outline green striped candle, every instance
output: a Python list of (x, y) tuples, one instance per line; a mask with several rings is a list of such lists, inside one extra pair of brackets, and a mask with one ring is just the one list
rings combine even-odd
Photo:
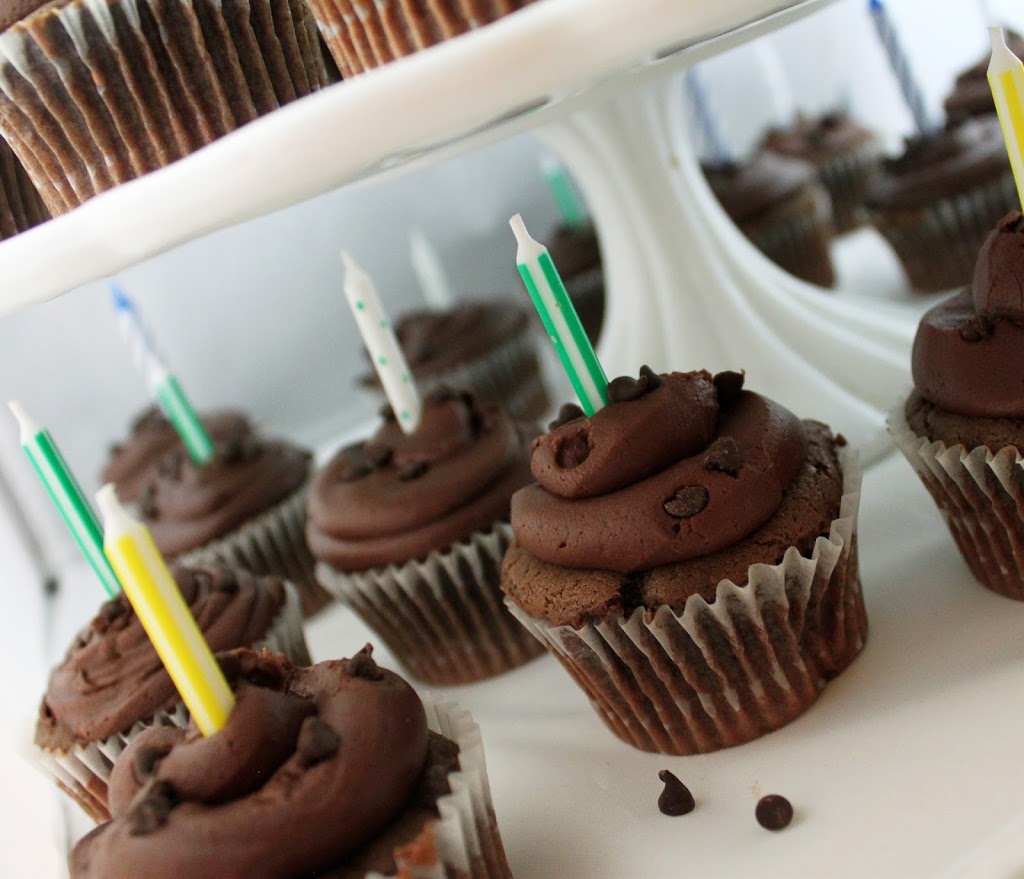
[(574, 307), (547, 249), (530, 236), (520, 215), (516, 215), (509, 221), (518, 242), (517, 265), (525, 285), (586, 415), (591, 416), (607, 404), (607, 377), (583, 329)]
[(545, 154), (541, 160), (541, 168), (550, 191), (558, 206), (563, 223), (567, 226), (577, 229), (587, 226), (589, 221), (587, 213), (565, 168), (554, 156)]
[(109, 597), (114, 597), (120, 590), (120, 584), (103, 551), (103, 533), (97, 516), (48, 431), (38, 426), (17, 401), (10, 401), (9, 406), (19, 424), (21, 444), (32, 465), (75, 540)]

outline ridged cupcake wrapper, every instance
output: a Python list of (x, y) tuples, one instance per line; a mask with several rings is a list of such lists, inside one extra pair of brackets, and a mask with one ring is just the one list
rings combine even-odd
[(528, 5), (535, 0), (311, 0), (310, 6), (330, 51), (345, 78), (381, 65), (487, 24)]
[(805, 187), (785, 202), (771, 210), (767, 216), (758, 217), (755, 221), (741, 223), (740, 228), (755, 246), (771, 260), (794, 276), (826, 288), (835, 285), (835, 274), (831, 259), (830, 244), (834, 235), (829, 197), (824, 187), (817, 183)]
[[(424, 394), (441, 385), (472, 389), (482, 399), (499, 403), (513, 419), (535, 422), (549, 410), (551, 403), (543, 378), (531, 329), (528, 324), (483, 356), (426, 377), (417, 377), (418, 389)], [(387, 401), (379, 387), (360, 385), (375, 409)]]
[(725, 579), (718, 584), (715, 601), (709, 604), (698, 594), (688, 599), (681, 614), (665, 606), (574, 628), (532, 618), (508, 600), (509, 609), (556, 657), (586, 693), (599, 716), (618, 737), (642, 750), (677, 755), (704, 753), (747, 742), (788, 723), (814, 702), (826, 682), (842, 672), (860, 652), (866, 640), (867, 626), (856, 552), (856, 529), (862, 473), (855, 454), (839, 450), (845, 480), (839, 515), (831, 524), (828, 536), (819, 536), (809, 559), (790, 546), (780, 564), (750, 566), (747, 585), (739, 586)]
[(410, 675), (423, 682), (436, 685), (461, 684), (488, 678), (516, 667), (541, 654), (543, 650), (505, 609), (500, 588), (501, 561), (512, 538), (511, 526), (501, 522), (488, 532), (481, 532), (443, 552), (434, 552), (424, 560), (352, 573), (337, 571), (323, 563), (316, 569), (324, 588), (350, 606), (389, 648)]
[(177, 558), (184, 563), (218, 562), (241, 567), (258, 575), (276, 575), (291, 582), (298, 589), (304, 613), (308, 617), (324, 607), (332, 600), (322, 589), (315, 574), (315, 562), (305, 542), (306, 502), (307, 486), (303, 486), (287, 499), (223, 537)]
[(817, 167), (819, 178), (828, 191), (832, 202), (833, 223), (837, 236), (853, 230), (868, 222), (867, 212), (864, 206), (864, 199), (872, 176), (878, 169), (882, 155), (881, 144), (872, 140), (850, 154), (838, 157)]
[(327, 83), (313, 18), (299, 0), (73, 0), (65, 5), (42, 8), (0, 34), (0, 125), (54, 215), (67, 211), (100, 192), (168, 164), (261, 115)]
[(1016, 187), (1012, 173), (1007, 171), (1002, 177), (990, 184), (953, 198), (944, 199), (924, 209), (896, 211), (872, 211), (872, 222), (894, 249), (914, 289), (924, 292), (932, 292), (960, 287), (971, 281), (981, 245), (1003, 215), (1020, 208)]
[(40, 196), (23, 166), (5, 141), (0, 138), (0, 240), (9, 238), (46, 220), (49, 216)]
[[(430, 826), (438, 858), (433, 865), (399, 861), (400, 876), (410, 879), (450, 879), (454, 877), (471, 877), (475, 879), (512, 879), (494, 814), (480, 730), (469, 713), (453, 702), (428, 698), (423, 699), (429, 729), (456, 743), (459, 747), (459, 769), (448, 776), (450, 793), (436, 800), (440, 818)], [(366, 879), (386, 879), (380, 873), (366, 873)]]
[[(97, 822), (109, 820), (110, 816), (107, 806), (107, 788), (113, 765), (129, 742), (141, 731), (153, 726), (167, 726), (186, 727), (190, 715), (182, 702), (170, 711), (163, 711), (133, 724), (131, 728), (101, 741), (78, 745), (67, 751), (38, 749), (40, 766), (56, 780), (57, 784)], [(304, 666), (311, 664), (302, 626), (302, 615), (298, 592), (290, 583), (286, 583), (286, 601), (265, 636), (251, 646), (258, 650), (263, 649), (283, 653), (296, 664)]]
[(957, 546), (975, 577), (988, 589), (1015, 600), (1024, 601), (1024, 485), (1024, 459), (1017, 447), (1009, 446), (994, 452), (984, 446), (968, 449), (961, 445), (949, 446), (918, 434), (908, 425), (902, 401), (889, 412), (888, 427), (898, 447), (920, 478), (940, 509)]

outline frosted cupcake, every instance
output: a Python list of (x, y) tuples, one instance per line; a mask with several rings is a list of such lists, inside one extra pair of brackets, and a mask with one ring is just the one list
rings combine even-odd
[[(143, 729), (152, 726), (184, 726), (188, 720), (186, 709), (126, 596), (122, 594), (102, 606), (98, 615), (79, 633), (61, 664), (52, 672), (36, 726), (35, 742), (40, 751), (42, 765), (84, 810), (99, 821), (109, 818), (107, 794), (111, 768), (129, 741)], [(204, 636), (215, 651), (250, 646), (284, 652), (297, 663), (309, 663), (298, 598), (295, 589), (276, 578), (258, 578), (244, 571), (214, 566), (172, 567), (173, 576)]]
[(517, 492), (512, 503), (513, 544), (505, 555), (502, 578), (510, 609), (561, 662), (612, 732), (637, 748), (669, 754), (703, 753), (746, 742), (789, 723), (814, 702), (824, 686), (855, 659), (865, 642), (867, 627), (856, 554), (856, 522), (860, 485), (860, 468), (842, 440), (819, 422), (801, 421), (777, 403), (743, 389), (740, 374), (674, 373), (659, 376), (644, 367), (638, 379), (622, 377), (608, 385), (610, 403), (590, 418), (567, 408), (561, 423), (535, 442), (531, 464), (537, 483)]
[[(952, 90), (943, 103), (948, 118), (956, 120), (972, 117), (995, 115), (996, 110), (990, 85), (987, 78), (987, 71), (991, 58), (989, 53), (985, 57), (957, 76)], [(1006, 31), (1005, 36), (1007, 44), (1011, 52), (1019, 57), (1024, 55), (1024, 37), (1013, 31)]]

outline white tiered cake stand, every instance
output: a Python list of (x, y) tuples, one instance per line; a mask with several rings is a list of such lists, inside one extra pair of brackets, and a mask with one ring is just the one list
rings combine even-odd
[[(321, 92), (265, 117), (173, 166), (107, 193), (66, 215), (0, 245), (0, 312), (50, 298), (215, 229), (282, 208), (343, 184), (441, 157), (531, 128), (561, 152), (585, 191), (600, 229), (609, 295), (608, 316), (600, 354), (609, 374), (634, 373), (642, 362), (658, 368), (746, 368), (754, 386), (803, 414), (827, 420), (876, 457), (883, 451), (882, 414), (907, 381), (907, 354), (919, 307), (829, 295), (783, 274), (752, 248), (718, 209), (683, 133), (673, 73), (689, 63), (825, 5), (817, 0), (545, 0), (488, 28)], [(483, 727), (499, 822), (518, 879), (657, 877), (1019, 877), (1024, 875), (1024, 819), (1018, 793), (1024, 785), (1024, 714), (1015, 704), (1024, 687), (1024, 608), (973, 585), (928, 497), (903, 461), (891, 456), (867, 471), (861, 517), (862, 566), (873, 633), (864, 654), (804, 717), (760, 741), (713, 755), (674, 759), (638, 753), (606, 733), (579, 691), (549, 657), (496, 680), (453, 691)], [(313, 622), (309, 633), (317, 659), (347, 654), (372, 637), (350, 613), (336, 607)], [(699, 808), (686, 818), (665, 818), (656, 809), (660, 768), (670, 768), (693, 788)], [(755, 799), (768, 792), (785, 793), (796, 805), (797, 819), (785, 833), (768, 834), (753, 822)]]

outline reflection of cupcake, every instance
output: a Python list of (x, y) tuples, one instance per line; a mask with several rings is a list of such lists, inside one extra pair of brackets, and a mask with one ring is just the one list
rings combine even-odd
[(890, 413), (889, 427), (898, 444), (938, 504), (960, 550), (976, 578), (995, 592), (1024, 601), (1024, 470), (1021, 451), (1024, 447), (1024, 318), (1021, 281), (1024, 276), (1024, 216), (1015, 212), (1002, 220), (983, 246), (972, 285), (929, 310), (921, 320), (913, 347), (914, 391)]
[(0, 139), (0, 239), (7, 239), (48, 219), (49, 215), (38, 193), (21, 163), (11, 150), (7, 143)]
[(902, 156), (884, 161), (867, 192), (866, 203), (874, 225), (886, 238), (898, 256), (914, 288), (925, 292), (943, 290), (963, 285), (971, 279), (977, 253), (992, 226), (1016, 204), (1017, 194), (998, 120), (993, 116), (949, 126), (935, 135), (910, 140)]
[(530, 4), (533, 0), (498, 0), (494, 3), (477, 0), (435, 0), (411, 3), (406, 0), (376, 0), (372, 4), (359, 0), (312, 0), (309, 4), (332, 55), (346, 78), (413, 53), (497, 20)]
[(877, 169), (881, 155), (881, 144), (875, 134), (842, 113), (830, 113), (819, 117), (799, 116), (790, 128), (769, 130), (762, 144), (765, 149), (787, 157), (808, 161), (815, 167), (820, 181), (828, 190), (832, 205), (833, 222), (837, 233), (847, 232), (865, 222), (867, 218), (863, 208), (863, 199), (871, 176)]
[(195, 730), (150, 730), (133, 744), (115, 770), (111, 788), (112, 821), (94, 831), (77, 844), (70, 858), (71, 879), (207, 879), (214, 876), (365, 877), (504, 879), (510, 876), (491, 803), (480, 735), (470, 716), (451, 703), (423, 703), (404, 680), (374, 664), (368, 649), (351, 658), (298, 669), (279, 656), (238, 650), (220, 658), (236, 692), (236, 704), (223, 730), (205, 739)]
[(285, 441), (260, 437), (244, 422), (237, 431), (220, 439), (214, 438), (215, 453), (210, 462), (197, 466), (183, 450), (171, 452), (160, 459), (157, 470), (138, 497), (139, 511), (159, 550), (167, 557), (192, 562), (218, 562), (243, 567), (258, 574), (277, 574), (297, 586), (307, 616), (323, 606), (328, 599), (314, 577), (313, 561), (303, 537), (305, 522), (305, 490), (311, 471), (311, 454)]
[(703, 170), (710, 186), (725, 211), (752, 243), (777, 265), (794, 275), (823, 287), (830, 287), (836, 282), (829, 247), (834, 231), (831, 220), (831, 207), (827, 191), (817, 180), (814, 169), (809, 163), (762, 150), (744, 162), (704, 166)]
[[(535, 421), (546, 412), (550, 404), (535, 346), (528, 312), (516, 302), (465, 302), (443, 311), (422, 310), (405, 314), (395, 322), (395, 333), (418, 387), (425, 392), (439, 386), (466, 387), (482, 399), (498, 403), (515, 418)], [(359, 378), (359, 384), (383, 404), (385, 398), (376, 371), (370, 370)]]
[[(139, 414), (132, 422), (127, 442), (111, 445), (109, 458), (101, 474), (101, 483), (114, 483), (119, 498), (124, 502), (136, 501), (144, 487), (157, 475), (159, 462), (172, 452), (184, 453), (185, 448), (177, 432), (158, 407), (152, 405)], [(202, 416), (202, 422), (212, 437), (221, 440), (250, 429), (246, 417), (238, 412), (224, 410)]]
[[(80, 633), (61, 664), (52, 672), (37, 724), (35, 740), (42, 753), (43, 764), (61, 786), (94, 818), (107, 819), (107, 786), (112, 766), (128, 741), (147, 726), (183, 725), (189, 719), (173, 684), (124, 594), (102, 605), (99, 614)], [(172, 567), (172, 573), (203, 634), (214, 650), (227, 650), (243, 646), (264, 647), (288, 654), (295, 662), (308, 663), (298, 599), (294, 589), (275, 578), (257, 578), (247, 572), (214, 566)]]
[[(951, 119), (958, 120), (969, 117), (994, 115), (996, 110), (990, 85), (986, 77), (991, 55), (987, 55), (958, 76), (952, 91), (945, 100), (944, 105), (947, 116)], [(1024, 55), (1024, 37), (1014, 31), (1006, 31), (1005, 35), (1008, 47), (1018, 57)]]
[(440, 389), (425, 398), (417, 431), (407, 436), (390, 416), (370, 441), (343, 448), (315, 478), (310, 488), (307, 536), (323, 585), (351, 606), (384, 641), (411, 674), (430, 684), (464, 683), (492, 676), (521, 664), (541, 652), (537, 644), (504, 609), (499, 584), (501, 560), (511, 536), (508, 523), (511, 493), (530, 481), (526, 433), (494, 404), (478, 402), (471, 394)]
[(860, 478), (858, 463), (824, 424), (800, 420), (776, 403), (742, 389), (741, 375), (694, 373), (659, 376), (644, 368), (639, 379), (619, 378), (609, 385), (610, 404), (588, 420), (578, 411), (535, 443), (531, 468), (539, 482), (516, 493), (512, 505), (514, 543), (505, 556), (502, 582), (512, 610), (562, 663), (614, 734), (640, 749), (675, 754), (706, 752), (748, 741), (788, 723), (814, 702), (823, 686), (857, 656), (867, 635), (856, 553), (856, 523)]
[(601, 253), (597, 233), (593, 224), (575, 226), (562, 223), (557, 227), (546, 245), (553, 263), (557, 268), (583, 327), (592, 345), (597, 345), (604, 318), (605, 292)]
[(75, 0), (48, 3), (30, 0), (8, 6), (0, 18), (0, 126), (54, 215), (68, 211), (96, 194), (173, 162), (242, 125), (327, 83), (312, 17), (300, 0), (165, 3), (161, 0), (122, 0), (118, 2)]

